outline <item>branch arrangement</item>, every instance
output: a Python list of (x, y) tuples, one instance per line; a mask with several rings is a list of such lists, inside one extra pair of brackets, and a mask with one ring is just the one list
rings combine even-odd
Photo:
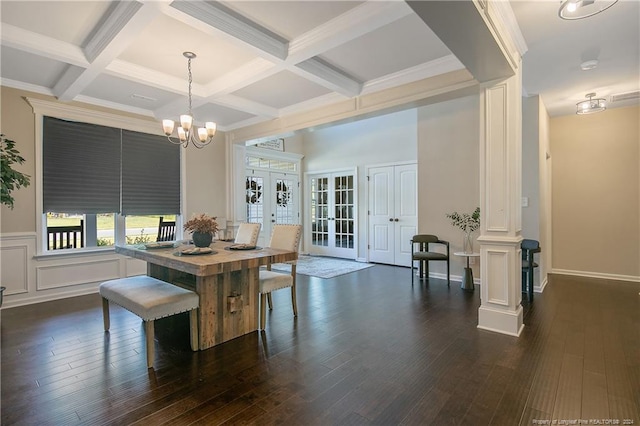
[(472, 232), (476, 230), (480, 227), (480, 209), (478, 206), (472, 214), (465, 213), (461, 214), (455, 211), (452, 213), (446, 214), (447, 218), (451, 219), (451, 225), (460, 229), (464, 232)]

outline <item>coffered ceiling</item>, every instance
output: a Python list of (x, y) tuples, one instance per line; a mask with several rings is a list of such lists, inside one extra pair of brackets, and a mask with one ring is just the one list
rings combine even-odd
[[(193, 61), (193, 110), (196, 120), (214, 119), (222, 130), (231, 130), (331, 104), (347, 99), (464, 68), (461, 63), (404, 1), (239, 1), (217, 2), (189, 1), (1, 1), (1, 85), (55, 96), (64, 101), (74, 100), (158, 118), (174, 118), (187, 111), (187, 61), (182, 55), (185, 50), (198, 54)], [(524, 58), (524, 92), (541, 95), (552, 115), (569, 113), (588, 91), (597, 91), (599, 96), (639, 90), (638, 1), (621, 1), (605, 13), (580, 23), (567, 23), (557, 18), (558, 1), (514, 1), (512, 7), (529, 49)], [(580, 71), (579, 63), (593, 51), (603, 66), (587, 73)]]

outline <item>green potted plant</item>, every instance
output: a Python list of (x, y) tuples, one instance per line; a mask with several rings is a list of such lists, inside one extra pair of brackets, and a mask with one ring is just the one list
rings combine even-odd
[(213, 239), (213, 235), (219, 230), (216, 218), (205, 214), (198, 214), (200, 215), (195, 215), (184, 224), (184, 230), (192, 232), (192, 237), (195, 247), (208, 247), (211, 243)]
[(14, 208), (14, 199), (11, 192), (22, 187), (27, 187), (30, 183), (30, 176), (13, 169), (15, 164), (23, 164), (25, 160), (15, 147), (15, 141), (6, 138), (4, 134), (0, 134), (0, 161), (1, 183), (1, 198), (0, 202), (12, 209)]
[(463, 249), (464, 253), (473, 253), (473, 242), (471, 234), (480, 227), (480, 208), (478, 207), (470, 214), (466, 213), (460, 214), (456, 211), (446, 214), (447, 218), (451, 219), (452, 226), (456, 227), (463, 231), (464, 235), (463, 244)]

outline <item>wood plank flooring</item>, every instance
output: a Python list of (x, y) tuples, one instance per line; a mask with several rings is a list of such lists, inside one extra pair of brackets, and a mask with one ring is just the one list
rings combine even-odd
[(268, 314), (266, 332), (247, 335), (205, 351), (190, 352), (187, 314), (157, 321), (155, 370), (146, 369), (143, 325), (137, 316), (112, 305), (110, 334), (103, 333), (100, 298), (97, 294), (1, 310), (1, 420), (3, 425), (185, 425), (189, 424), (330, 425), (529, 425), (544, 421), (569, 424), (640, 424), (640, 284), (552, 275), (546, 290), (530, 305), (524, 302), (526, 327), (519, 339), (476, 329), (479, 291), (464, 293), (457, 283), (417, 280), (412, 288), (408, 268), (377, 266), (329, 280), (298, 275), (298, 319), (292, 317), (289, 290), (274, 292), (274, 310)]

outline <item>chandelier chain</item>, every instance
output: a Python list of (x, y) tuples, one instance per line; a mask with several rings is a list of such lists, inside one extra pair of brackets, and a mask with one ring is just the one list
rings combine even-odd
[(188, 111), (189, 115), (193, 116), (192, 113), (192, 74), (191, 63), (192, 59), (188, 57), (188, 104), (189, 102)]

